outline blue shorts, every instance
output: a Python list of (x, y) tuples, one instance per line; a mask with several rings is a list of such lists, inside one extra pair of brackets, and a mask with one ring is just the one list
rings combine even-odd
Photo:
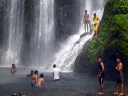
[(90, 20), (86, 20), (83, 22), (88, 23), (90, 22)]
[(31, 82), (31, 86), (33, 87), (37, 85), (36, 84), (35, 82)]
[(52, 81), (60, 81), (60, 79), (55, 79)]

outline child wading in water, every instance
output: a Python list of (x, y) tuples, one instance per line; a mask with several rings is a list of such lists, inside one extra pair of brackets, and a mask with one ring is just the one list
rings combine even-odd
[(36, 84), (36, 86), (41, 87), (42, 82), (44, 86), (47, 87), (47, 86), (44, 81), (44, 77), (43, 79), (44, 75), (42, 74), (40, 74), (40, 78), (38, 80)]

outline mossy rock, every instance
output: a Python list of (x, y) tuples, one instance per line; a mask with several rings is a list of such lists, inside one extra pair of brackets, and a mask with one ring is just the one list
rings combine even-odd
[[(98, 38), (94, 38), (90, 43), (88, 47), (86, 47), (80, 57), (83, 59), (76, 59), (77, 65), (78, 63), (80, 67), (81, 65), (81, 70), (84, 70), (86, 73), (88, 69), (90, 73), (91, 72), (96, 73), (96, 71), (95, 72), (92, 70), (96, 70), (96, 64), (95, 65), (98, 56), (101, 56), (105, 65), (106, 72), (106, 77), (110, 77), (114, 78), (113, 75), (115, 74), (116, 58), (119, 57), (120, 57), (122, 61), (124, 66), (124, 70), (122, 70), (126, 73), (128, 73), (128, 36), (128, 0), (108, 0), (108, 1), (105, 6), (103, 16), (98, 29)], [(126, 79), (127, 77), (128, 79), (128, 74), (124, 74)], [(83, 61), (87, 63), (86, 66), (83, 63)]]

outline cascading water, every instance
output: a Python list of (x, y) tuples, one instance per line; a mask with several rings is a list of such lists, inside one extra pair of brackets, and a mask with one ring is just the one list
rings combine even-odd
[[(24, 64), (19, 64), (24, 61), (26, 66), (37, 67), (45, 67), (43, 68), (50, 67), (48, 63), (51, 58), (52, 58), (52, 63), (56, 63), (58, 67), (64, 71), (72, 71), (73, 69), (73, 65), (77, 57), (82, 50), (84, 45), (90, 40), (92, 39), (93, 34), (89, 34), (85, 36), (83, 36), (80, 40), (80, 36), (85, 32), (84, 27), (82, 21), (85, 8), (86, 10), (87, 8), (89, 15), (90, 13), (90, 19), (92, 23), (93, 13), (96, 12), (98, 16), (98, 17), (102, 18), (103, 9), (105, 2), (102, 0), (80, 0), (81, 4), (80, 12), (81, 22), (79, 30), (77, 33), (71, 36), (61, 44), (61, 47), (59, 51), (55, 54), (56, 50), (54, 46), (55, 46), (54, 19), (54, 0), (36, 0), (30, 1), (34, 2), (32, 8), (33, 14), (31, 24), (27, 24), (33, 26), (28, 29), (32, 29), (31, 32), (27, 32), (29, 33), (30, 42), (28, 43), (24, 42), (26, 39), (23, 38), (25, 34), (24, 29), (24, 22), (23, 22), (25, 17), (24, 12), (26, 12), (24, 8), (24, 0), (3, 0), (3, 1), (6, 5), (4, 9), (4, 19), (3, 23), (4, 27), (3, 33), (4, 33), (3, 37), (5, 38), (6, 36), (6, 41), (4, 38), (4, 43), (1, 48), (0, 51), (2, 57), (0, 59), (1, 59), (1, 63), (5, 66), (10, 66), (10, 64), (15, 63), (20, 65), (18, 66), (22, 66)], [(21, 53), (25, 50), (29, 50), (29, 52), (25, 51), (28, 55), (26, 56), (22, 56), (25, 54)], [(23, 60), (23, 57), (27, 59)], [(26, 47), (27, 43), (29, 46)], [(26, 43), (25, 47), (24, 43)]]
[(4, 30), (3, 30), (5, 38), (4, 36), (4, 38), (8, 41), (4, 42), (4, 43), (2, 51), (2, 58), (1, 62), (3, 66), (9, 66), (13, 63), (19, 64), (20, 62), (20, 55), (22, 43), (23, 29), (23, 24), (24, 8), (24, 0), (20, 1), (22, 0), (5, 0), (4, 3), (8, 4), (5, 7), (6, 11), (5, 9), (4, 13), (5, 11), (4, 16)]
[[(52, 63), (56, 63), (59, 68), (64, 71), (73, 71), (73, 67), (75, 60), (82, 50), (84, 45), (90, 40), (92, 39), (93, 35), (94, 34), (89, 35), (89, 34), (85, 36), (80, 39), (80, 36), (85, 32), (82, 21), (84, 12), (85, 9), (89, 11), (88, 12), (90, 15), (90, 19), (92, 23), (93, 19), (92, 21), (93, 14), (94, 12), (97, 13), (98, 17), (100, 17), (101, 18), (103, 13), (104, 7), (105, 2), (102, 0), (80, 0), (81, 4), (81, 25), (79, 29), (78, 33), (70, 37), (67, 41), (63, 43), (61, 48), (59, 52), (55, 55), (55, 61)], [(96, 6), (93, 6), (93, 2), (94, 4)]]
[(32, 32), (31, 45), (30, 50), (31, 50), (30, 54), (31, 58), (30, 60), (31, 66), (35, 67), (39, 66), (37, 67), (45, 67), (45, 66), (48, 62), (49, 60), (52, 56), (54, 52), (53, 50), (54, 48), (54, 0), (38, 0), (37, 3), (37, 5), (35, 5), (35, 14), (34, 12), (35, 20), (35, 25), (34, 32)]

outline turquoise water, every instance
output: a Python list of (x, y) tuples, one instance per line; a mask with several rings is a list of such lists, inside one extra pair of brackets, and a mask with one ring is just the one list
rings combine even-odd
[[(26, 78), (25, 76), (26, 74), (24, 73), (31, 71), (28, 69), (17, 69), (17, 71), (16, 75), (12, 77), (10, 74), (9, 69), (10, 68), (0, 68), (0, 96), (12, 96), (10, 95), (14, 92), (19, 92), (24, 94), (27, 96), (97, 96), (97, 94), (100, 90), (98, 81), (96, 77), (97, 76), (93, 76), (85, 74), (78, 74), (70, 72), (71, 73), (63, 73), (63, 76), (61, 81), (57, 82), (52, 81), (52, 74), (49, 72), (43, 72), (45, 76), (44, 78), (46, 83), (48, 87), (49, 88), (38, 88), (36, 87), (34, 88), (30, 86), (31, 78)], [(116, 82), (109, 81), (105, 80), (104, 83), (104, 96), (113, 96), (112, 94), (116, 89)], [(125, 87), (125, 94), (127, 94), (127, 91), (128, 87), (126, 86)], [(128, 85), (127, 82), (125, 85)]]

